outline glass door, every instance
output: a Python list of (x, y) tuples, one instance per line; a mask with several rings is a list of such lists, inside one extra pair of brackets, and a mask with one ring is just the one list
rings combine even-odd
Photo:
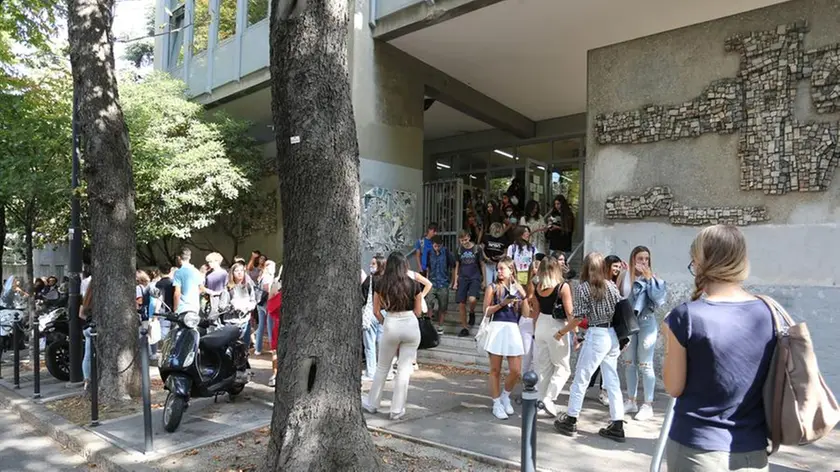
[(533, 200), (537, 201), (543, 211), (548, 208), (551, 190), (548, 184), (548, 167), (544, 162), (530, 158), (527, 160), (525, 185), (526, 197), (526, 202)]

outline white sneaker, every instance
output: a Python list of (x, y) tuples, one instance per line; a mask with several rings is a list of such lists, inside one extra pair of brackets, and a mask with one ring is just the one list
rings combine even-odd
[(544, 409), (547, 414), (552, 417), (556, 417), (558, 413), (558, 408), (556, 404), (550, 399), (547, 398), (542, 400), (544, 405)]
[(507, 415), (511, 415), (515, 413), (515, 411), (511, 403), (509, 394), (507, 395), (503, 393), (500, 399), (500, 401)]
[(601, 390), (598, 398), (600, 403), (605, 406), (609, 406), (609, 398), (607, 392), (603, 390)]
[(507, 420), (509, 417), (505, 410), (505, 408), (500, 401), (495, 401), (493, 407), (492, 412), (494, 416), (498, 419), (503, 420)]
[(270, 387), (275, 387), (276, 383), (276, 376), (272, 375), (269, 380), (267, 385)]
[(637, 404), (634, 401), (627, 399), (624, 404), (624, 408), (625, 414), (630, 414), (635, 413), (639, 411)]
[(391, 370), (387, 375), (386, 380), (389, 381), (390, 381), (394, 379), (396, 374), (394, 370)]
[(367, 397), (363, 397), (361, 403), (362, 401), (362, 408), (369, 413), (373, 414), (377, 413), (377, 409), (370, 405)]
[(401, 412), (397, 413), (390, 413), (390, 419), (394, 421), (401, 419), (406, 413), (406, 411), (404, 408)]
[(640, 408), (638, 412), (635, 416), (635, 420), (640, 421), (645, 421), (649, 420), (653, 418), (653, 412), (651, 404), (644, 403)]
[(366, 373), (362, 375), (361, 380), (364, 381), (372, 381), (373, 379), (373, 377)]

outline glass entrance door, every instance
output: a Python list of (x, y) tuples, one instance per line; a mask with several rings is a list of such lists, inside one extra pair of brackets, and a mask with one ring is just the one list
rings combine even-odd
[(550, 187), (548, 184), (548, 166), (541, 161), (529, 158), (527, 161), (526, 170), (525, 188), (526, 194), (526, 202), (533, 200), (537, 201), (544, 212), (547, 207), (548, 201), (550, 198)]

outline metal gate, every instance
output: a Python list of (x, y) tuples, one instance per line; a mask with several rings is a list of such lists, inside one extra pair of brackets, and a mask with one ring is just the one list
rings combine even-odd
[(458, 247), (458, 233), (463, 227), (464, 208), (463, 203), (463, 181), (459, 179), (448, 179), (424, 183), (423, 228), (423, 234), (429, 223), (433, 222), (438, 224), (437, 234), (442, 237), (444, 245), (452, 250)]

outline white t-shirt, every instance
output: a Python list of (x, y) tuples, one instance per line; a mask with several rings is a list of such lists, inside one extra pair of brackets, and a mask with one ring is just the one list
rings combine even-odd
[(536, 254), (536, 249), (532, 246), (526, 246), (521, 248), (515, 244), (511, 244), (507, 250), (507, 256), (513, 259), (514, 265), (518, 273), (527, 273), (528, 272)]
[(91, 276), (88, 276), (81, 281), (80, 286), (80, 294), (82, 298), (84, 297), (89, 286), (91, 281)]

